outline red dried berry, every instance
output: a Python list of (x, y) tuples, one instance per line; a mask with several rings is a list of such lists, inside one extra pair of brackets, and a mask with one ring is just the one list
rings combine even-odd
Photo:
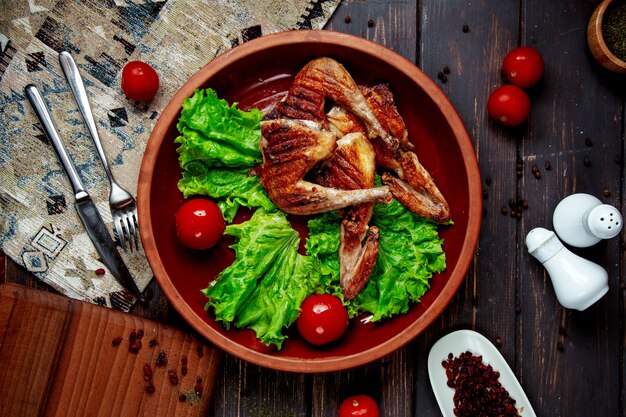
[(455, 407), (454, 414), (459, 417), (469, 417), (479, 415), (494, 415), (506, 417), (520, 417), (515, 404), (515, 400), (511, 398), (507, 390), (503, 388), (499, 381), (500, 374), (490, 366), (482, 362), (482, 356), (476, 356), (468, 351), (455, 358), (450, 352), (447, 360), (443, 361), (442, 366), (446, 369), (447, 385), (455, 390), (453, 398)]
[(105, 269), (101, 268), (99, 268), (95, 270), (95, 274), (98, 276), (102, 276), (105, 275)]
[(167, 362), (167, 358), (165, 352), (163, 352), (163, 351), (159, 353), (156, 360), (156, 365), (157, 367), (161, 367), (165, 365)]
[(168, 373), (168, 378), (171, 384), (174, 385), (178, 385), (178, 381), (179, 382), (177, 374), (175, 370), (169, 370)]
[(117, 346), (120, 345), (123, 340), (123, 338), (121, 337), (117, 337), (112, 340), (112, 344), (113, 346)]

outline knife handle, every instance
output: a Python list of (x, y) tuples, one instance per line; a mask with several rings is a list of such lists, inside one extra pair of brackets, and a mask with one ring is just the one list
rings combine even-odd
[(30, 84), (25, 87), (25, 93), (29, 100), (35, 112), (43, 127), (45, 133), (52, 144), (62, 165), (68, 176), (72, 186), (77, 200), (88, 196), (84, 186), (79, 176), (74, 164), (70, 158), (61, 139), (57, 129), (49, 111), (39, 91), (35, 85)]
[(59, 61), (65, 77), (69, 84), (71, 90), (76, 101), (82, 116), (95, 145), (99, 156), (103, 164), (106, 173), (111, 181), (113, 177), (110, 170), (104, 150), (102, 146), (98, 131), (88, 99), (82, 77), (76, 64), (70, 53), (66, 51), (62, 51), (59, 55)]

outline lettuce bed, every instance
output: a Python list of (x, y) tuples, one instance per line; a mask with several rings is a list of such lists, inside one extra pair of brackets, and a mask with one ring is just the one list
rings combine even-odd
[[(213, 311), (217, 320), (226, 327), (251, 328), (263, 344), (281, 346), (286, 337), (282, 332), (298, 318), (300, 304), (311, 293), (331, 293), (343, 298), (339, 284), (339, 240), (341, 220), (336, 211), (308, 217), (309, 235), (305, 243), (306, 257), (298, 253), (300, 236), (291, 226), (285, 214), (276, 208), (251, 170), (263, 160), (258, 145), (262, 113), (256, 109), (245, 112), (219, 98), (213, 90), (196, 90), (194, 96), (185, 100), (177, 128), (180, 134), (176, 140), (183, 175), (178, 185), (185, 198), (196, 195), (208, 196), (216, 200), (227, 222), (231, 223), (241, 205), (256, 210), (249, 220), (240, 224), (229, 224), (224, 232), (236, 238), (232, 248), (237, 256), (234, 263), (221, 272), (203, 291), (208, 299), (205, 309)], [(416, 215), (394, 200), (391, 204), (375, 206), (372, 222), (380, 228), (380, 247), (376, 265), (368, 283), (354, 300), (344, 301), (351, 317), (364, 312), (372, 313), (372, 322), (407, 312), (411, 303), (417, 303), (429, 287), (429, 278), (446, 268), (446, 258), (438, 232), (438, 224)]]

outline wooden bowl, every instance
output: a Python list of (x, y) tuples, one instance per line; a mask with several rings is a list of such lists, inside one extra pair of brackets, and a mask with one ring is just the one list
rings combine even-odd
[[(436, 84), (413, 64), (399, 55), (377, 44), (354, 36), (326, 31), (292, 31), (267, 36), (245, 43), (214, 59), (186, 82), (163, 111), (148, 142), (141, 168), (138, 189), (139, 225), (145, 252), (158, 282), (171, 303), (196, 331), (224, 350), (242, 359), (273, 369), (300, 372), (327, 372), (354, 367), (382, 357), (406, 344), (418, 335), (442, 313), (465, 278), (477, 244), (482, 214), (481, 181), (474, 149), (462, 122), (454, 108)], [(355, 317), (341, 342), (330, 347), (317, 348), (305, 343), (293, 329), (280, 351), (269, 351), (260, 346), (250, 330), (226, 330), (204, 308), (207, 300), (200, 291), (219, 272), (233, 261), (234, 255), (225, 239), (210, 251), (196, 252), (186, 249), (176, 241), (174, 214), (184, 200), (176, 185), (181, 177), (174, 140), (178, 134), (176, 126), (183, 99), (191, 96), (195, 89), (210, 87), (229, 102), (238, 101), (241, 108), (266, 108), (268, 103), (277, 101), (288, 88), (294, 75), (311, 59), (320, 56), (330, 56), (342, 62), (358, 83), (388, 82), (417, 147), (417, 154), (430, 172), (450, 204), (455, 225), (441, 228), (448, 268), (431, 279), (431, 286), (420, 303), (411, 307), (408, 313), (377, 324), (364, 322)]]
[(587, 33), (587, 39), (589, 47), (595, 59), (604, 67), (616, 73), (626, 73), (626, 63), (613, 54), (606, 44), (603, 37), (602, 26), (605, 13), (613, 0), (603, 0), (596, 8), (589, 21)]

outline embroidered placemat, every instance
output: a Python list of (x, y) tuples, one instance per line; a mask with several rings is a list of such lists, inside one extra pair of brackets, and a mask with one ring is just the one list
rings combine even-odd
[[(178, 0), (156, 1), (134, 0), (22, 0), (0, 3), (0, 244), (7, 255), (45, 282), (70, 297), (125, 310), (132, 306), (132, 301), (102, 264), (74, 209), (73, 192), (66, 176), (24, 94), (24, 87), (31, 82), (38, 86), (51, 111), (64, 142), (104, 220), (113, 229), (108, 202), (109, 185), (103, 169), (58, 62), (58, 53), (64, 49), (71, 52), (82, 74), (103, 144), (113, 173), (120, 185), (135, 195), (143, 152), (153, 126), (169, 100), (188, 78), (217, 55), (244, 42), (273, 32), (302, 29), (321, 29), (341, 0), (292, 0), (285, 2), (270, 0)], [(141, 60), (153, 66), (159, 74), (161, 86), (157, 97), (149, 103), (136, 103), (125, 98), (119, 86), (122, 67), (131, 60)], [(143, 251), (131, 253), (121, 252), (140, 289), (144, 289), (153, 276)]]

